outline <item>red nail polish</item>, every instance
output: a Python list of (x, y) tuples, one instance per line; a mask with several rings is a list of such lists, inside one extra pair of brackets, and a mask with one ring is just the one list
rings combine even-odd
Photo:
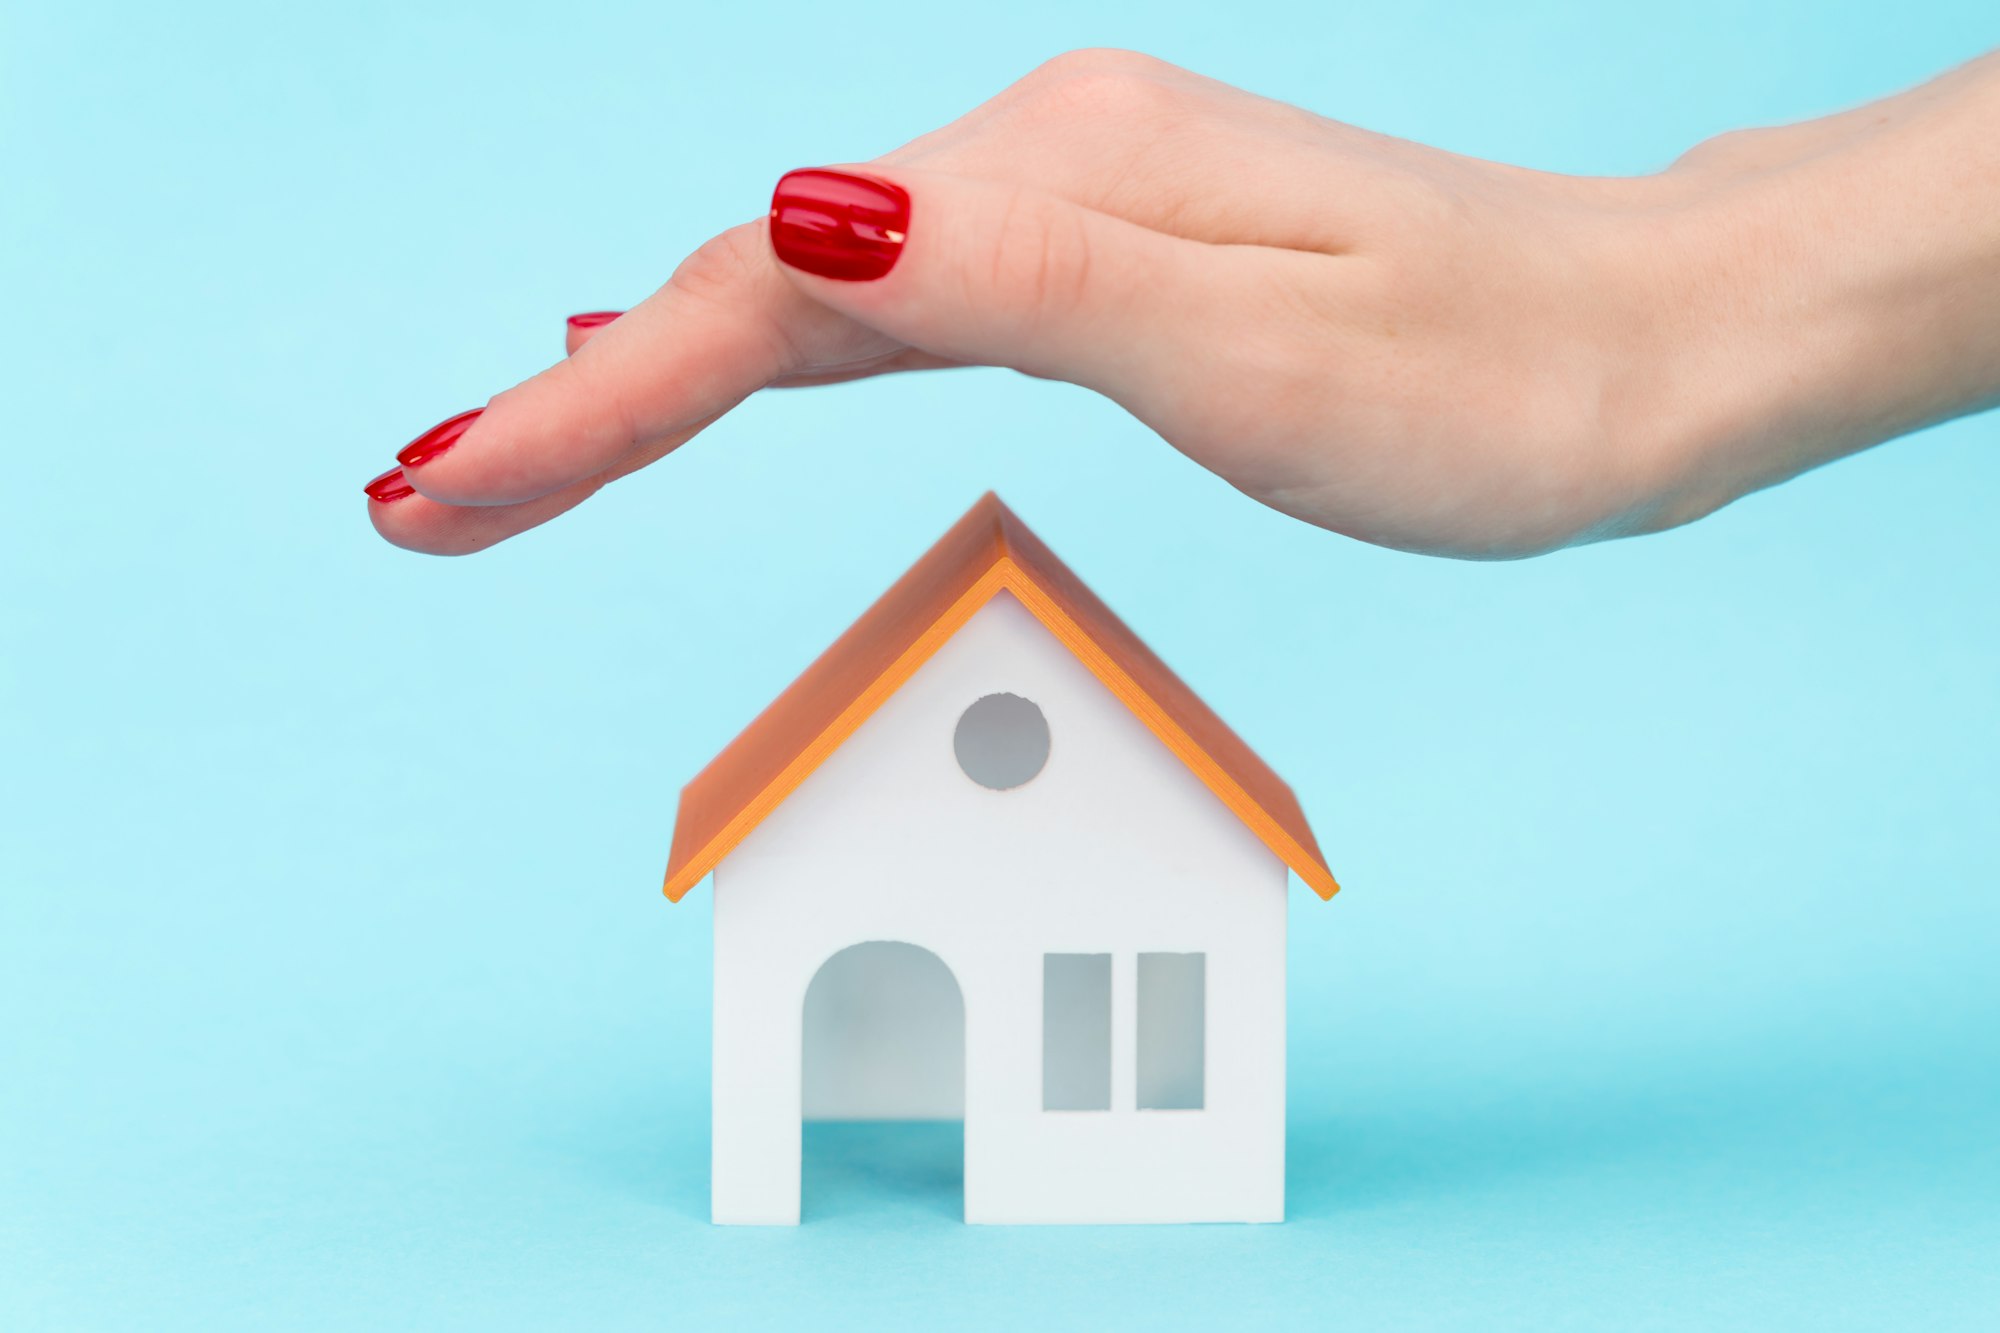
[(469, 426), (483, 412), (482, 408), (468, 411), (445, 420), (416, 438), (396, 455), (397, 461), (405, 467), (419, 466), (447, 452), (458, 440)]
[(782, 177), (774, 191), (770, 214), (770, 234), (775, 253), (785, 263), (822, 277), (846, 281), (867, 281), (881, 278), (895, 265), (905, 241), (910, 215), (910, 196), (899, 186), (876, 178), (822, 169), (793, 170)]
[(605, 326), (619, 318), (624, 311), (595, 311), (571, 315), (568, 319), (568, 324), (571, 328), (579, 330), (593, 330)]
[(367, 483), (364, 490), (371, 501), (383, 504), (394, 502), (415, 493), (414, 487), (409, 484), (400, 468), (394, 468)]

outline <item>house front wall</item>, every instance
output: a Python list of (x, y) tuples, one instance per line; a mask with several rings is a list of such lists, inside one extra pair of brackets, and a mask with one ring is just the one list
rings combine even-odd
[[(715, 875), (713, 1206), (718, 1223), (790, 1223), (799, 1220), (802, 1019), (807, 988), (826, 959), (857, 942), (902, 941), (933, 952), (953, 973), (964, 1001), (965, 1218), (972, 1222), (1279, 1221), (1283, 1211), (1286, 867), (1011, 595), (1003, 592), (977, 614), (727, 858)], [(1137, 1110), (1135, 1076), (1138, 954), (1149, 952), (1205, 954), (1205, 1077), (1201, 1110)], [(1111, 955), (1111, 1098), (1107, 1111), (1044, 1111), (1042, 1103), (1044, 954)], [(1050, 725), (1050, 757), (1039, 775), (1013, 790), (993, 791), (967, 778), (954, 759), (953, 732), (967, 705), (992, 693), (1014, 693), (1037, 703)]]

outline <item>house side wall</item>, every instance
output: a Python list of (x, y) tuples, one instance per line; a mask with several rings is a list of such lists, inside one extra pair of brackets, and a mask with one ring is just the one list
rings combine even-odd
[[(933, 951), (957, 978), (965, 1008), (966, 1220), (1056, 1222), (1279, 1220), (1283, 1212), (1285, 866), (1011, 596), (1003, 593), (981, 611), (734, 851), (715, 876), (714, 1208), (717, 1222), (796, 1222), (799, 1210), (802, 1010), (806, 989), (822, 962), (844, 947), (869, 940), (899, 940)], [(1200, 1112), (1135, 1110), (1136, 958), (1142, 950), (1206, 954), (1206, 1104)], [(1112, 1108), (1108, 1111), (1042, 1111), (1042, 956), (1049, 952), (1110, 953), (1113, 972)], [(974, 699), (999, 691), (1020, 694), (1041, 706), (1052, 732), (1049, 764), (1033, 781), (1005, 793), (981, 788), (958, 769), (951, 746), (957, 718)]]

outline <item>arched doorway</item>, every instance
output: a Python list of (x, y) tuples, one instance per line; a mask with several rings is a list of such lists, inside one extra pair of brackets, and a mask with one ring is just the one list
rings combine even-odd
[(959, 985), (947, 965), (929, 950), (900, 941), (869, 941), (836, 952), (815, 973), (804, 1000), (802, 1070), (803, 1148), (802, 1208), (807, 1216), (930, 1207), (959, 1218), (963, 1213), (964, 1007)]

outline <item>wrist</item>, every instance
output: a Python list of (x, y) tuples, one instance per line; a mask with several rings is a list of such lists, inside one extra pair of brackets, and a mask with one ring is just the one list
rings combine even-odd
[(1973, 80), (1949, 106), (1936, 94), (1914, 111), (1892, 102), (1811, 124), (1731, 136), (1697, 150), (1653, 182), (1627, 255), (1647, 307), (1631, 379), (1645, 414), (1638, 460), (1651, 526), (1672, 526), (1822, 463), (2000, 400), (2000, 80)]

